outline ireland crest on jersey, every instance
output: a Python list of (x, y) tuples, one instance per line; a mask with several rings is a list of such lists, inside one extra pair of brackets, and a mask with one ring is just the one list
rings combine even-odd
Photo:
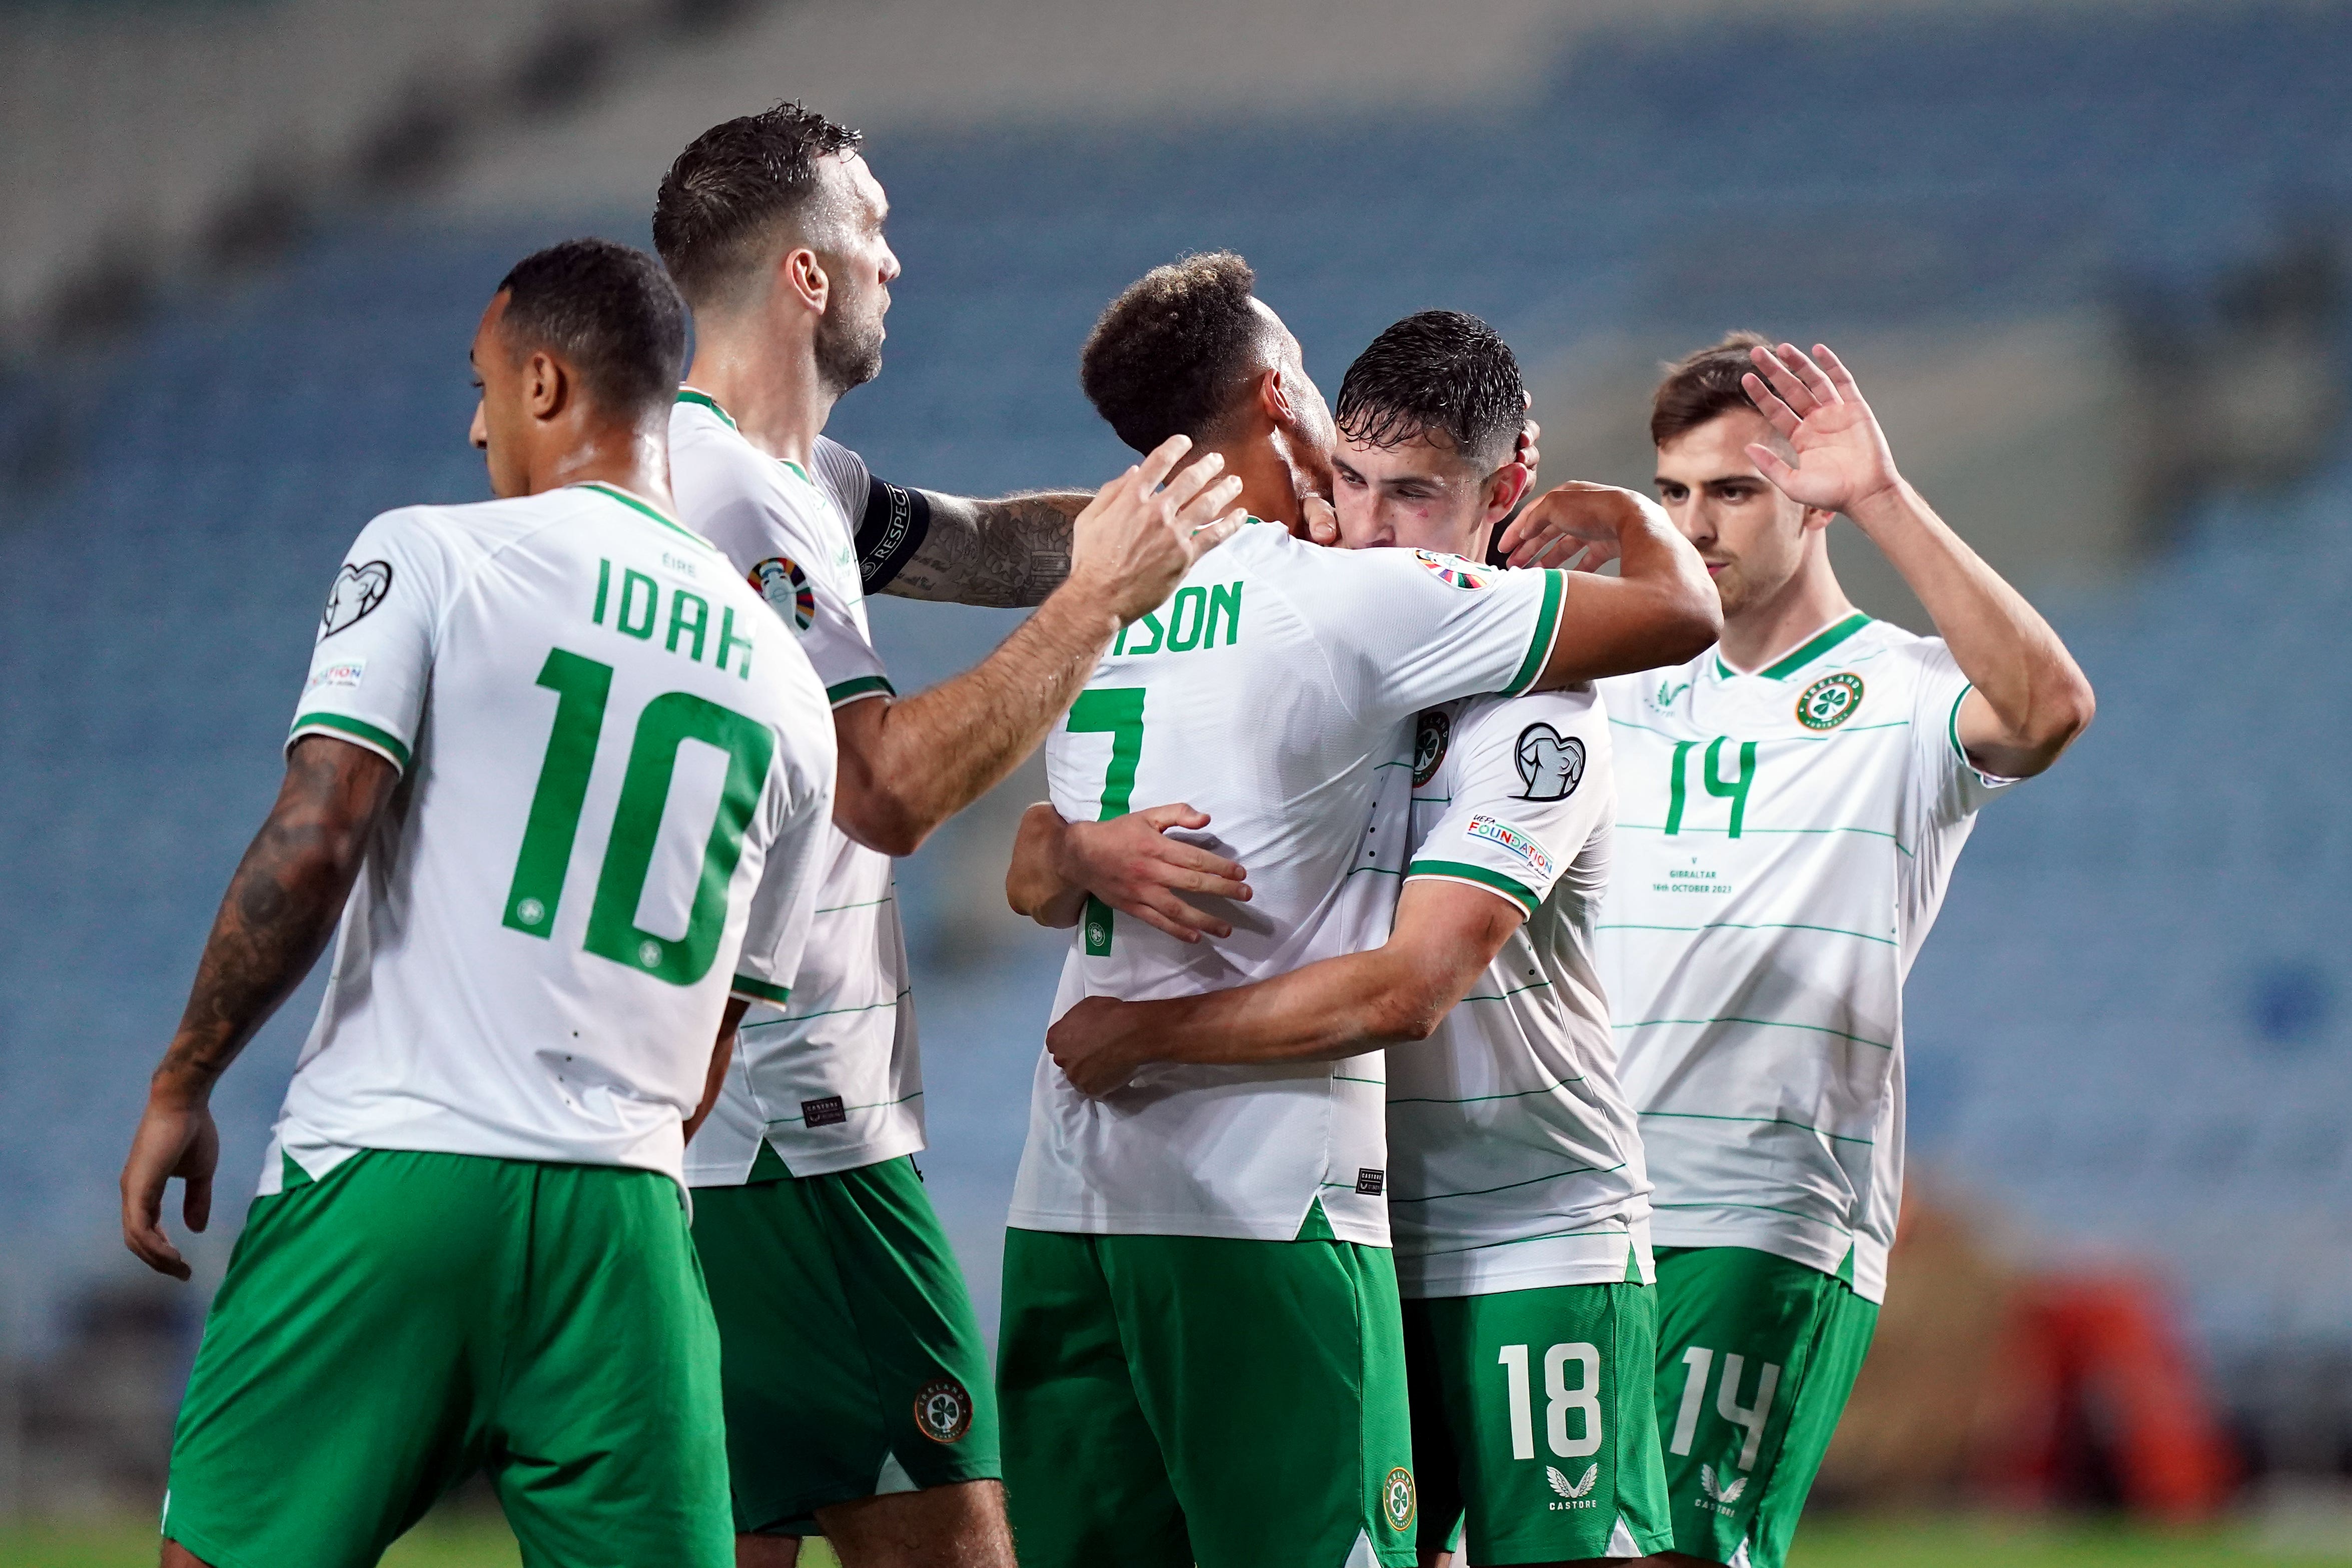
[(1857, 709), (1865, 690), (1861, 678), (1849, 672), (1842, 672), (1819, 679), (1805, 689), (1796, 702), (1795, 716), (1806, 728), (1823, 732), (1836, 728), (1848, 720)]
[(1435, 774), (1446, 753), (1450, 741), (1450, 718), (1443, 709), (1431, 709), (1423, 711), (1418, 718), (1412, 771), (1412, 782), (1416, 787), (1426, 784)]
[(1399, 1466), (1389, 1472), (1383, 1487), (1383, 1508), (1388, 1522), (1393, 1530), (1402, 1532), (1412, 1525), (1416, 1510), (1416, 1498), (1413, 1479), (1410, 1470)]

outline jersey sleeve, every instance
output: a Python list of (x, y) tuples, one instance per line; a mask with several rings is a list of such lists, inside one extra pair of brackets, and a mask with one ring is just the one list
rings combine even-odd
[(745, 933), (730, 988), (731, 995), (780, 1007), (785, 1003), (801, 965), (812, 925), (824, 865), (822, 858), (832, 807), (831, 755), (828, 749), (824, 775), (819, 781), (794, 781), (796, 795), (769, 849), (751, 903)]
[(1591, 693), (1540, 693), (1511, 700), (1474, 703), (1460, 715), (1441, 776), (1451, 780), (1451, 799), (1440, 819), (1413, 847), (1405, 879), (1438, 879), (1480, 886), (1507, 899), (1531, 916), (1595, 833), (1606, 827), (1613, 816), (1613, 784), (1605, 710)]
[(1558, 630), (1566, 574), (1555, 570), (1500, 571), (1458, 557), (1421, 551), (1381, 549), (1358, 552), (1332, 551), (1319, 566), (1301, 610), (1315, 628), (1350, 708), (1363, 716), (1395, 721), (1455, 698), (1495, 693), (1515, 696), (1529, 689), (1542, 672)]
[(326, 734), (373, 750), (406, 773), (423, 716), (442, 614), (453, 595), (459, 573), (450, 544), (431, 526), (428, 513), (413, 509), (382, 514), (359, 533), (329, 587), (309, 671), (286, 744), (308, 734)]
[(853, 526), (855, 553), (864, 592), (869, 595), (882, 592), (894, 580), (927, 536), (930, 524), (930, 503), (922, 491), (897, 485), (872, 474), (858, 453), (825, 437), (818, 437), (812, 458), (817, 480)]
[(1941, 639), (1925, 638), (1910, 650), (1919, 663), (1913, 721), (1910, 791), (1919, 820), (1944, 826), (1965, 819), (2020, 781), (1979, 772), (1968, 761), (1957, 726), (1961, 702), (1973, 688)]
[(780, 477), (774, 488), (749, 486), (721, 501), (700, 526), (746, 568), (751, 584), (797, 636), (833, 706), (893, 690), (880, 657), (868, 639), (855, 602), (845, 595), (826, 566), (839, 546), (822, 532), (814, 507), (828, 497), (814, 486), (787, 491)]

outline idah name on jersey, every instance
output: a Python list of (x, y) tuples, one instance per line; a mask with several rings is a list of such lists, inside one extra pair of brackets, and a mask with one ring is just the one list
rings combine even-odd
[(830, 817), (835, 741), (809, 662), (719, 552), (639, 497), (588, 482), (523, 498), (385, 512), (362, 531), (334, 581), (288, 745), (321, 734), (376, 752), (403, 773), (342, 910), (319, 1016), (290, 1081), (243, 1234), (208, 1317), (175, 1432), (162, 1531), (205, 1561), (373, 1562), (460, 1473), (485, 1467), (528, 1555), (572, 1561), (587, 1539), (628, 1559), (719, 1568), (731, 1562), (719, 1347), (687, 1227), (681, 1125), (698, 1106), (726, 998), (785, 998), (815, 903), (815, 826)]

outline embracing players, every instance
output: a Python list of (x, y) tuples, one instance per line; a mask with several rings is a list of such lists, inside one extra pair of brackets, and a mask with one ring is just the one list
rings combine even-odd
[[(1608, 879), (1614, 784), (1605, 710), (1588, 688), (1449, 702), (1420, 714), (1412, 770), (1388, 770), (1382, 788), (1412, 796), (1402, 854), (1404, 881), (1384, 943), (1249, 984), (1164, 1001), (1080, 1003), (1051, 1032), (1052, 1052), (1079, 1088), (1106, 1093), (1150, 1061), (1315, 1061), (1387, 1047), (1388, 1193), (1401, 1293), (1427, 1561), (1464, 1521), (1472, 1562), (1551, 1563), (1642, 1555), (1672, 1543), (1653, 1404), (1656, 1322), (1641, 1143), (1617, 1078), (1608, 1008), (1595, 973), (1591, 929)], [(1475, 317), (1429, 310), (1391, 326), (1349, 366), (1339, 390), (1333, 489), (1341, 544), (1441, 552), (1471, 577), (1500, 575), (1471, 561), (1525, 494), (1530, 475), (1510, 457), (1525, 394), (1510, 349)], [(1032, 833), (1088, 885), (1111, 881), (1136, 839), (1057, 827), (1033, 807)], [(1375, 809), (1371, 839), (1401, 826)], [(1570, 486), (1547, 516), (1591, 492)]]
[[(1547, 689), (1713, 640), (1713, 602), (1694, 553), (1640, 498), (1595, 486), (1568, 500), (1624, 577), (1493, 572), (1462, 556), (1409, 550), (1321, 551), (1264, 521), (1245, 528), (1116, 643), (1046, 748), (1055, 809), (1032, 812), (1009, 890), (1016, 907), (1078, 931), (1056, 1005), (1065, 1029), (1123, 999), (1188, 1042), (1181, 1060), (1117, 1064), (1087, 1091), (1041, 1058), (1007, 1248), (1000, 1366), (1011, 1500), (1028, 1563), (1413, 1563), (1418, 1511), (1387, 1200), (1391, 1178), (1379, 1043), (1433, 1005), (1423, 976), (1397, 978), (1383, 1005), (1353, 995), (1364, 971), (1323, 962), (1379, 946), (1388, 933), (1408, 843), (1415, 714), (1457, 699)], [(1254, 295), (1248, 266), (1220, 253), (1155, 269), (1108, 307), (1086, 348), (1082, 378), (1099, 412), (1138, 450), (1181, 431), (1226, 457), (1254, 516), (1294, 519), (1331, 460), (1332, 425), (1288, 331)], [(1547, 1493), (1610, 1508), (1591, 1553), (1607, 1549), (1631, 1471), (1645, 1542), (1656, 1536), (1655, 1458), (1643, 1460), (1648, 1338), (1639, 1331), (1639, 1263), (1637, 1189), (1602, 1180), (1578, 1237), (1528, 1254), (1531, 1275), (1603, 1280), (1587, 1313), (1541, 1340), (1516, 1340), (1553, 1455), (1592, 1456), (1615, 1440), (1607, 1489), (1581, 1465)], [(1454, 948), (1438, 1011), (1486, 968), (1598, 827), (1579, 783), (1569, 743), (1602, 748), (1589, 697), (1561, 706), (1510, 820), (1448, 818), (1418, 899)], [(1465, 447), (1443, 470), (1451, 546), (1507, 512), (1527, 478), (1508, 458), (1523, 401), (1501, 346), (1458, 317), (1433, 327), (1462, 352), (1475, 395), (1441, 415), (1399, 388), (1427, 370), (1428, 344), (1399, 343), (1395, 380), (1366, 393), (1363, 414), (1387, 432)], [(1060, 820), (1119, 817), (1136, 799), (1181, 802), (1226, 891), (1248, 866), (1250, 898), (1212, 901), (1217, 942), (1187, 942), (1185, 925), (1119, 914), (1055, 871)], [(1202, 994), (1274, 976), (1268, 1012), (1303, 994), (1306, 1005), (1233, 1032), (1184, 1025)], [(1514, 743), (1469, 716), (1465, 795), (1519, 776)], [(1500, 1317), (1434, 1325), (1435, 1354), (1510, 1335)], [(1580, 1132), (1622, 1150), (1632, 1129), (1623, 1112), (1569, 1116)], [(1564, 1068), (1606, 1046), (1591, 1029), (1547, 1065)], [(1585, 1414), (1622, 1389), (1641, 1419)], [(1524, 829), (1537, 817), (1560, 837), (1557, 865)], [(1493, 1440), (1507, 1454), (1516, 1442), (1505, 1397)], [(1566, 1153), (1557, 1117), (1525, 1123)], [(1486, 1218), (1465, 1211), (1439, 1223), (1477, 1228)]]

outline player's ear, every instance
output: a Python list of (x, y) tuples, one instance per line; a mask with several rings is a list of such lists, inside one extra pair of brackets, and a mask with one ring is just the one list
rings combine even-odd
[(1297, 421), (1290, 389), (1279, 367), (1268, 367), (1258, 374), (1255, 386), (1256, 399), (1263, 413), (1276, 426), (1286, 429), (1295, 427)]
[(1802, 511), (1801, 527), (1807, 531), (1816, 531), (1827, 529), (1837, 514), (1833, 511), (1807, 506)]
[(821, 313), (829, 304), (830, 280), (822, 262), (812, 249), (802, 246), (787, 252), (782, 263), (784, 285), (805, 306)]
[(1508, 516), (1531, 488), (1532, 476), (1523, 464), (1515, 459), (1507, 463), (1488, 476), (1484, 486), (1484, 523), (1490, 525)]
[(569, 372), (554, 356), (541, 349), (533, 351), (524, 363), (522, 378), (526, 409), (533, 418), (544, 420), (557, 416), (569, 400)]

